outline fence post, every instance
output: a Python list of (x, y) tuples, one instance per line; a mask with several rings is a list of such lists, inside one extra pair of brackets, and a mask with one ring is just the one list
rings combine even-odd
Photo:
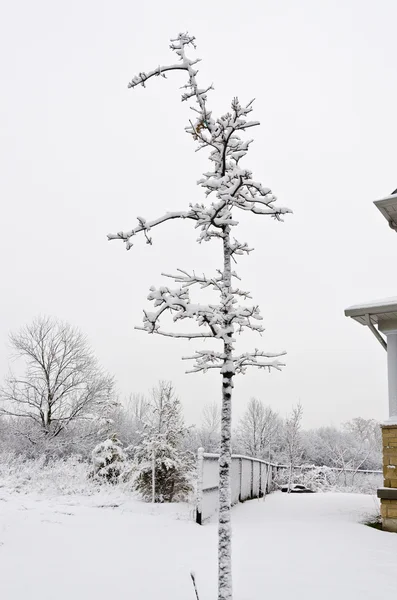
[(270, 484), (270, 488), (268, 489), (272, 490), (274, 485), (274, 481), (278, 474), (278, 468), (279, 467), (275, 466), (273, 467), (272, 467)]
[(251, 460), (251, 499), (255, 498), (254, 497), (254, 460)]
[(201, 446), (198, 450), (197, 467), (197, 488), (196, 511), (196, 523), (200, 525), (202, 524), (202, 513), (203, 491), (203, 477), (204, 455), (204, 450)]
[[(266, 491), (267, 473), (267, 469), (265, 464), (264, 467), (264, 472), (265, 478), (264, 476), (263, 485), (262, 496), (265, 500), (266, 493), (267, 489)], [(261, 472), (262, 474), (262, 469)]]
[(259, 500), (262, 496), (262, 468), (263, 464), (261, 461), (259, 464), (259, 491), (258, 498)]
[(155, 450), (153, 448), (152, 457), (152, 503), (155, 503), (155, 495), (156, 477), (155, 473), (156, 461)]
[(242, 500), (242, 458), (239, 458), (239, 502), (243, 501)]
[(270, 482), (269, 482), (271, 475), (271, 470), (272, 468), (270, 462), (269, 463), (267, 466), (266, 473), (266, 482), (265, 487), (264, 498), (266, 497), (266, 493), (267, 495), (270, 491)]

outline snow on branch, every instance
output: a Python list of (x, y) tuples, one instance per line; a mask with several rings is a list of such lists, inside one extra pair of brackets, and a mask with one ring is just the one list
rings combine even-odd
[(261, 369), (268, 369), (270, 373), (272, 368), (280, 371), (286, 364), (277, 360), (281, 356), (287, 355), (285, 351), (278, 353), (269, 353), (255, 349), (254, 353), (244, 353), (234, 359), (234, 361), (236, 368), (236, 372), (244, 374), (247, 367), (251, 366)]
[[(197, 304), (191, 302), (188, 286), (196, 281), (187, 275), (185, 277), (181, 276), (179, 280), (187, 279), (188, 284), (174, 290), (164, 286), (158, 288), (151, 286), (148, 300), (152, 301), (156, 310), (152, 311), (144, 311), (143, 327), (137, 328), (145, 331), (171, 337), (181, 337), (190, 339), (200, 337), (212, 337), (225, 340), (230, 338), (230, 332), (242, 333), (245, 328), (260, 333), (264, 331), (262, 325), (255, 322), (263, 320), (258, 306), (238, 306), (235, 295), (248, 297), (248, 293), (230, 288), (225, 295), (224, 281), (220, 279), (214, 281), (214, 288), (222, 293), (220, 304)], [(199, 327), (204, 327), (206, 331), (188, 334), (182, 333), (168, 333), (160, 330), (160, 319), (166, 312), (170, 313), (174, 322), (185, 319), (194, 319)], [(203, 278), (205, 286), (211, 282)]]
[[(182, 288), (172, 290), (165, 286), (158, 288), (152, 286), (147, 299), (153, 301), (156, 310), (152, 312), (144, 311), (144, 325), (141, 329), (150, 333), (154, 333), (171, 337), (181, 337), (189, 339), (199, 337), (218, 337), (219, 331), (216, 321), (217, 312), (216, 307), (190, 303), (189, 290)], [(181, 333), (169, 333), (165, 332), (160, 329), (160, 317), (166, 312), (170, 313), (174, 321), (190, 318), (194, 318), (199, 326), (207, 326), (209, 331), (189, 334)]]
[(152, 241), (148, 234), (152, 228), (169, 220), (178, 219), (190, 219), (197, 220), (196, 214), (192, 211), (181, 211), (179, 212), (169, 212), (161, 217), (149, 222), (148, 222), (142, 217), (137, 217), (139, 224), (138, 226), (126, 232), (119, 232), (115, 234), (108, 234), (108, 240), (122, 239), (126, 244), (127, 251), (129, 250), (133, 245), (130, 239), (138, 233), (143, 232), (149, 245)]
[(124, 241), (128, 250), (132, 247), (131, 238), (142, 231), (147, 243), (153, 243), (149, 235), (151, 228), (172, 219), (190, 219), (196, 221), (196, 227), (201, 230), (199, 241), (208, 241), (216, 237), (221, 237), (224, 226), (237, 226), (237, 222), (232, 216), (233, 207), (259, 215), (271, 216), (281, 221), (284, 214), (291, 212), (289, 209), (275, 206), (276, 198), (269, 189), (252, 179), (252, 174), (249, 170), (240, 168), (239, 162), (247, 153), (252, 140), (242, 140), (237, 134), (260, 124), (256, 121), (250, 121), (246, 118), (252, 110), (253, 99), (245, 105), (241, 105), (238, 99), (234, 98), (231, 105), (231, 111), (215, 120), (206, 106), (207, 93), (212, 89), (212, 85), (204, 88), (199, 87), (196, 78), (198, 71), (193, 67), (200, 59), (189, 59), (186, 55), (186, 46), (195, 46), (195, 38), (186, 33), (180, 33), (176, 39), (171, 40), (171, 49), (176, 52), (180, 62), (157, 68), (147, 73), (142, 72), (132, 78), (129, 87), (133, 88), (139, 85), (145, 86), (146, 81), (155, 76), (164, 76), (167, 71), (187, 71), (188, 81), (182, 88), (188, 91), (183, 93), (182, 100), (195, 99), (197, 107), (192, 107), (196, 116), (195, 122), (191, 121), (186, 130), (198, 144), (198, 149), (210, 148), (209, 158), (213, 166), (213, 171), (206, 173), (198, 183), (205, 190), (206, 196), (214, 192), (217, 199), (208, 206), (203, 204), (190, 205), (190, 210), (169, 213), (148, 223), (143, 217), (138, 217), (139, 225), (131, 230), (108, 235), (109, 240), (120, 239)]
[[(182, 287), (186, 288), (196, 284), (202, 289), (209, 288), (213, 289), (214, 291), (221, 292), (224, 287), (222, 271), (218, 271), (218, 275), (209, 279), (204, 274), (201, 276), (197, 276), (195, 272), (191, 274), (181, 269), (177, 269), (180, 274), (173, 275), (164, 273), (161, 274), (164, 276), (172, 279), (178, 283), (183, 283)], [(233, 295), (237, 295), (247, 299), (251, 299), (250, 293), (239, 289), (231, 287), (229, 292)], [(237, 278), (237, 273), (232, 273), (233, 276)]]
[(286, 365), (277, 359), (286, 354), (285, 352), (275, 353), (267, 353), (256, 349), (253, 353), (245, 353), (227, 360), (225, 353), (217, 352), (209, 350), (196, 351), (194, 355), (183, 357), (183, 360), (191, 360), (195, 361), (191, 370), (186, 371), (186, 373), (194, 373), (201, 372), (205, 373), (210, 369), (220, 369), (221, 373), (227, 372), (232, 375), (237, 374), (245, 374), (247, 367), (251, 366), (268, 370), (275, 369), (280, 371)]

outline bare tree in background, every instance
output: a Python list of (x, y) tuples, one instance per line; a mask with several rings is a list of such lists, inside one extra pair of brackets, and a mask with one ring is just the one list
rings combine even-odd
[(204, 448), (208, 452), (214, 452), (219, 451), (221, 420), (221, 416), (220, 405), (215, 402), (204, 404), (202, 415), (201, 425), (198, 431), (198, 437), (199, 445)]
[(72, 423), (95, 416), (106, 416), (106, 410), (114, 404), (114, 383), (112, 378), (100, 368), (86, 339), (79, 330), (66, 323), (50, 318), (38, 318), (17, 333), (11, 334), (10, 341), (15, 357), (24, 361), (25, 371), (20, 375), (10, 374), (0, 392), (1, 405), (0, 412), (4, 415), (28, 420), (35, 426), (34, 430), (48, 438), (55, 438)]
[(110, 416), (112, 420), (112, 432), (117, 434), (118, 439), (126, 446), (136, 446), (140, 443), (145, 425), (147, 421), (150, 410), (150, 401), (148, 397), (142, 394), (130, 394), (126, 400), (118, 405), (111, 411)]
[(378, 422), (372, 419), (365, 419), (358, 417), (344, 424), (340, 430), (333, 427), (327, 427), (317, 430), (316, 435), (319, 440), (318, 445), (321, 445), (321, 453), (325, 455), (324, 464), (328, 464), (339, 470), (343, 477), (345, 487), (347, 484), (349, 472), (351, 475), (351, 484), (354, 484), (354, 480), (357, 473), (360, 469), (379, 469), (382, 464), (382, 451), (381, 430)]
[(275, 412), (270, 406), (265, 406), (264, 425), (262, 432), (262, 441), (263, 451), (262, 458), (267, 458), (270, 463), (274, 458), (274, 453), (277, 453), (278, 447), (280, 444), (283, 427), (282, 420), (277, 412)]
[[(247, 243), (240, 242), (231, 235), (238, 224), (235, 213), (240, 211), (259, 216), (270, 216), (278, 220), (290, 210), (275, 206), (276, 198), (269, 189), (253, 179), (249, 169), (240, 166), (240, 162), (246, 155), (252, 140), (242, 140), (240, 136), (260, 123), (247, 119), (252, 110), (252, 101), (243, 106), (235, 97), (228, 112), (215, 120), (207, 105), (207, 93), (213, 86), (199, 87), (197, 80), (196, 59), (190, 59), (186, 54), (187, 47), (194, 46), (194, 38), (186, 34), (181, 34), (171, 41), (171, 49), (177, 54), (178, 62), (165, 66), (160, 66), (147, 73), (141, 72), (131, 80), (129, 87), (144, 86), (152, 77), (164, 77), (172, 71), (185, 72), (188, 79), (182, 95), (182, 101), (194, 100), (192, 119), (186, 131), (197, 144), (197, 150), (208, 149), (211, 168), (198, 183), (207, 196), (215, 197), (211, 203), (190, 204), (186, 210), (167, 213), (151, 221), (138, 216), (138, 225), (131, 230), (108, 235), (109, 239), (124, 240), (127, 249), (131, 248), (135, 236), (142, 232), (148, 243), (152, 242), (150, 234), (154, 227), (176, 219), (192, 222), (199, 233), (198, 243), (216, 240), (222, 246), (222, 265), (211, 276), (199, 275), (194, 271), (180, 270), (174, 275), (166, 275), (176, 282), (177, 287), (151, 287), (148, 299), (154, 302), (154, 311), (144, 311), (144, 330), (149, 333), (174, 338), (197, 339), (212, 339), (222, 347), (218, 350), (212, 349), (199, 350), (187, 358), (195, 361), (190, 372), (205, 372), (211, 369), (219, 369), (222, 381), (221, 437), (219, 467), (218, 584), (218, 600), (232, 600), (231, 535), (231, 499), (230, 482), (231, 460), (231, 404), (234, 376), (252, 366), (263, 369), (281, 369), (282, 365), (279, 358), (283, 353), (271, 353), (256, 349), (239, 355), (235, 353), (235, 335), (247, 329), (260, 333), (265, 329), (257, 322), (262, 319), (258, 306), (247, 306), (241, 302), (251, 298), (249, 293), (239, 288), (236, 282), (239, 278), (231, 265), (238, 257), (249, 254), (252, 249)], [(170, 313), (174, 322), (185, 319), (194, 319), (199, 329), (190, 333), (165, 331), (160, 326), (160, 318)], [(195, 286), (211, 290), (217, 297), (212, 304), (199, 304), (190, 300), (190, 289)], [(163, 193), (161, 182), (158, 189), (148, 181), (148, 189), (155, 194)], [(174, 174), (178, 173), (178, 155)]]
[(246, 452), (249, 456), (260, 457), (263, 449), (262, 446), (262, 432), (264, 424), (264, 405), (256, 398), (251, 398), (248, 403), (245, 411), (239, 423), (237, 435), (245, 454)]
[(271, 461), (271, 448), (276, 444), (277, 438), (280, 434), (282, 424), (281, 419), (277, 413), (269, 406), (265, 406), (262, 401), (255, 398), (251, 398), (237, 428), (237, 437), (239, 444), (243, 449), (246, 454)]
[(378, 422), (373, 419), (365, 419), (361, 417), (357, 417), (344, 424), (343, 429), (350, 434), (352, 438), (351, 451), (351, 465), (353, 470), (352, 481), (352, 485), (354, 482), (354, 478), (358, 470), (363, 469), (378, 469), (382, 462), (382, 437), (381, 428)]
[(135, 422), (139, 424), (143, 424), (147, 417), (148, 413), (150, 409), (150, 401), (146, 395), (140, 394), (131, 394), (128, 399), (126, 408)]
[(291, 489), (293, 470), (298, 464), (302, 455), (303, 449), (302, 450), (301, 431), (301, 422), (303, 414), (303, 409), (301, 403), (298, 403), (287, 417), (285, 421), (284, 430), (286, 454), (289, 469), (288, 488), (288, 493), (290, 493)]
[(366, 419), (361, 417), (357, 417), (343, 424), (343, 430), (352, 434), (358, 444), (361, 444), (370, 449), (370, 457), (365, 467), (368, 469), (378, 469), (382, 462), (382, 432), (379, 422), (374, 419)]

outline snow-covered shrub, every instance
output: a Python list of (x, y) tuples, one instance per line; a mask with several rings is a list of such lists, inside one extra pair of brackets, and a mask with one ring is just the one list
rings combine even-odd
[(0, 456), (0, 494), (45, 494), (50, 496), (69, 495), (75, 494), (90, 495), (96, 493), (99, 487), (97, 482), (88, 480), (87, 476), (89, 465), (76, 456), (65, 459), (49, 459), (45, 455), (35, 459), (28, 459), (21, 455), (9, 452), (2, 452)]
[(120, 442), (114, 434), (113, 436), (98, 444), (92, 452), (92, 460), (93, 468), (90, 475), (95, 478), (104, 480), (113, 485), (126, 480), (130, 471), (127, 461), (127, 455)]
[(341, 476), (339, 476), (338, 484), (338, 489), (347, 492), (369, 494), (375, 494), (378, 488), (383, 486), (383, 476), (382, 472), (378, 473), (368, 473), (359, 472), (355, 473), (348, 473), (347, 482), (346, 486), (341, 486)]
[[(360, 472), (348, 471), (344, 472), (340, 470), (326, 466), (304, 465), (293, 470), (292, 477), (292, 484), (300, 484), (314, 491), (326, 491), (373, 494), (376, 493), (377, 488), (382, 486), (383, 479), (382, 473)], [(276, 487), (281, 487), (288, 483), (288, 468), (280, 468), (274, 482)]]
[(300, 484), (314, 491), (324, 491), (333, 489), (336, 487), (338, 478), (338, 473), (326, 466), (319, 467), (314, 465), (313, 467), (303, 468), (295, 470), (293, 477), (295, 484)]
[(65, 459), (79, 454), (88, 463), (91, 459), (92, 449), (100, 439), (105, 439), (112, 431), (118, 431), (113, 419), (113, 413), (117, 414), (119, 408), (115, 407), (112, 413), (108, 410), (105, 416), (92, 415), (86, 420), (72, 422), (65, 426), (56, 437), (49, 436), (42, 432), (38, 424), (19, 417), (0, 416), (0, 453), (9, 452), (22, 456), (27, 459), (37, 459), (45, 456), (47, 460)]
[(155, 502), (176, 502), (186, 500), (193, 488), (192, 479), (193, 462), (189, 454), (172, 446), (162, 436), (155, 439), (145, 440), (136, 452), (135, 473), (134, 487), (146, 501), (152, 500), (153, 468), (153, 451), (155, 454), (154, 460), (155, 470)]

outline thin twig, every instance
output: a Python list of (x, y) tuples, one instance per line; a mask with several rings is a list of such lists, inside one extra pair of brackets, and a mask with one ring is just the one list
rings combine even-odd
[(193, 584), (195, 592), (196, 598), (196, 600), (199, 600), (199, 596), (194, 572), (191, 572), (190, 574)]

